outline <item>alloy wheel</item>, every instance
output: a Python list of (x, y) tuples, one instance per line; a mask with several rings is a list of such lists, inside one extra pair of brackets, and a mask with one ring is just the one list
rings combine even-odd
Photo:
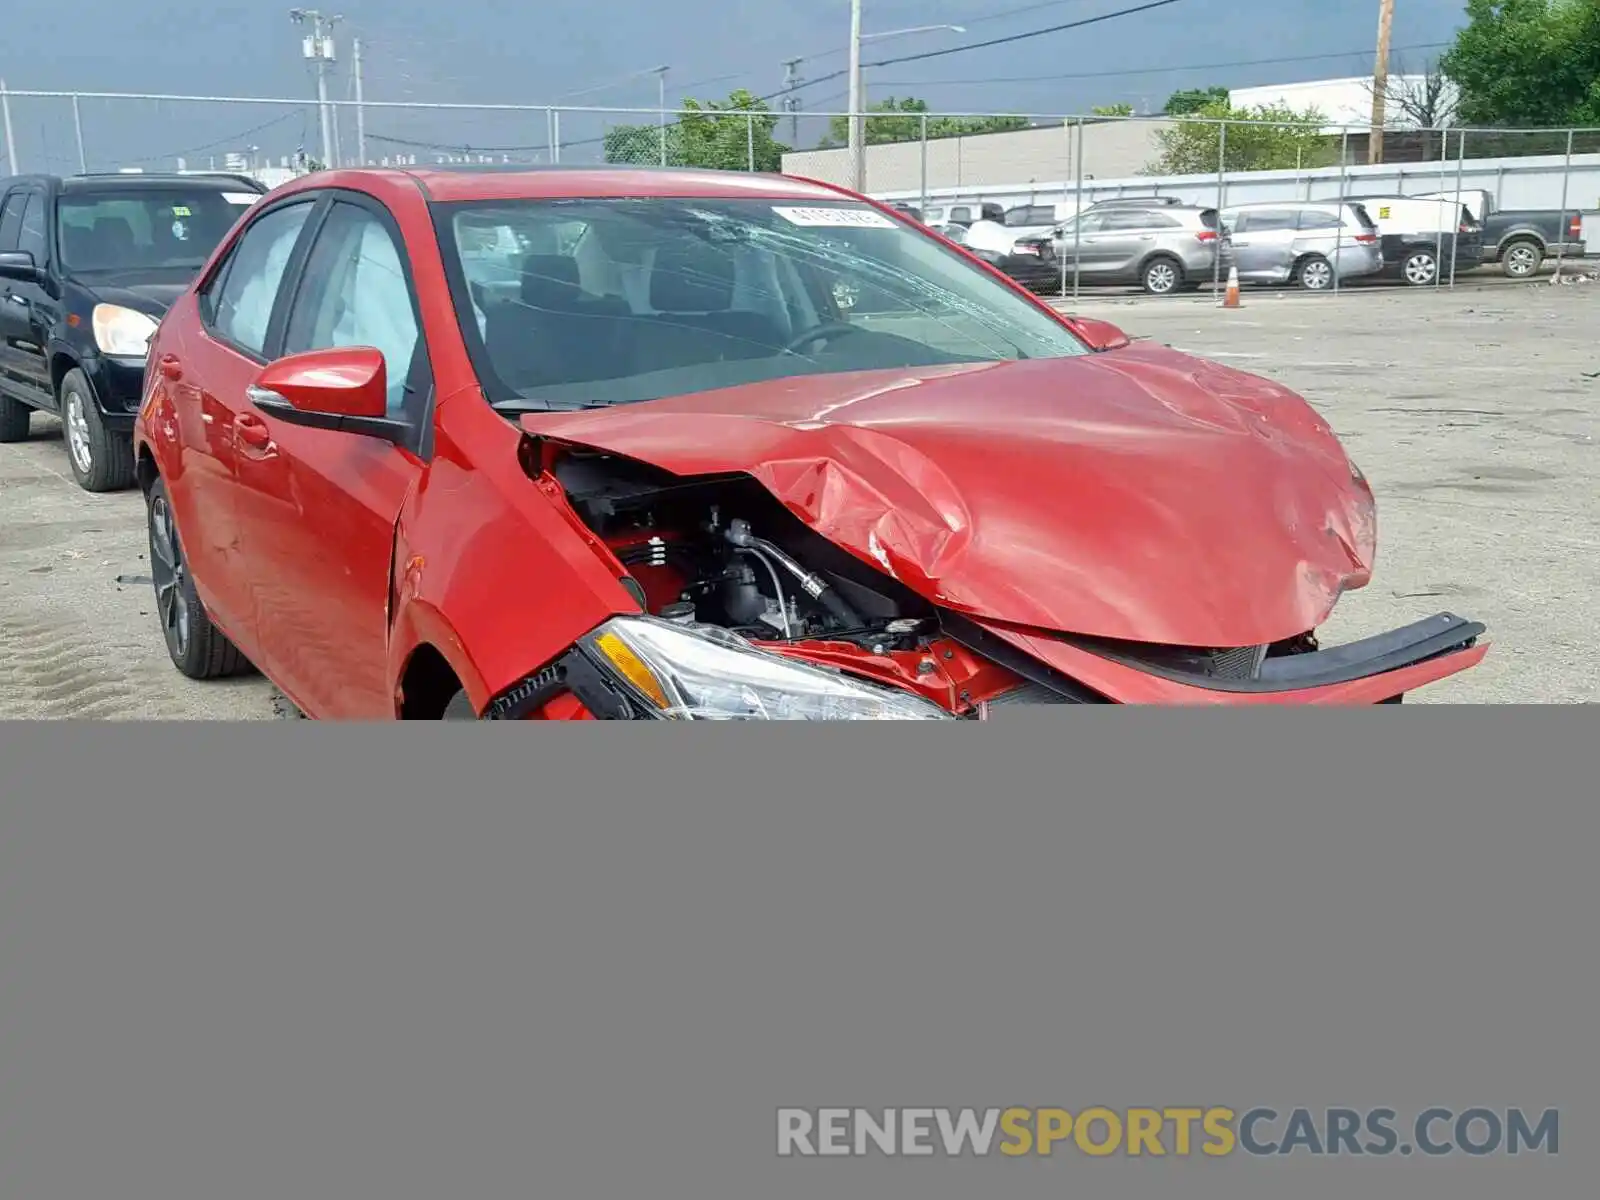
[(93, 456), (90, 431), (81, 395), (75, 390), (68, 390), (66, 397), (64, 424), (69, 452), (78, 470), (86, 476), (93, 470)]
[(1429, 253), (1417, 253), (1407, 259), (1404, 267), (1405, 277), (1408, 283), (1415, 285), (1423, 285), (1431, 283), (1434, 279), (1437, 267), (1434, 257)]
[(158, 611), (163, 633), (173, 657), (182, 658), (187, 651), (190, 632), (190, 615), (185, 586), (187, 581), (186, 568), (170, 506), (165, 496), (158, 496), (151, 505), (150, 514), (151, 571), (157, 599)]
[(1146, 272), (1146, 285), (1149, 291), (1158, 294), (1164, 294), (1173, 290), (1177, 282), (1176, 270), (1169, 264), (1163, 262), (1152, 265)]
[(1532, 247), (1524, 243), (1511, 247), (1505, 254), (1506, 269), (1509, 274), (1520, 277), (1531, 275), (1539, 266), (1539, 256)]
[(1329, 264), (1320, 260), (1315, 260), (1305, 264), (1302, 269), (1301, 276), (1302, 285), (1309, 290), (1324, 290), (1328, 288), (1332, 280), (1332, 270)]

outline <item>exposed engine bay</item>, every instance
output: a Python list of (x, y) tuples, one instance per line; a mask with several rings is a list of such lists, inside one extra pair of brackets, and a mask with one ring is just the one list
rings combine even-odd
[[(949, 637), (940, 613), (922, 598), (812, 531), (748, 475), (681, 478), (644, 464), (607, 456), (568, 452), (552, 470), (575, 514), (600, 538), (625, 571), (622, 581), (646, 612), (681, 625), (719, 628), (768, 649), (914, 690), (960, 715), (980, 716), (987, 701), (1031, 689), (1026, 680)], [(1078, 702), (1063, 695), (1045, 695), (1043, 703)]]

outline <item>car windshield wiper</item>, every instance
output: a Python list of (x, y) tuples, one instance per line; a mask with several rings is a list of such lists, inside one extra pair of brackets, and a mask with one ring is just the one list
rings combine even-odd
[(607, 401), (574, 401), (562, 402), (542, 401), (529, 398), (515, 398), (491, 403), (491, 407), (498, 413), (518, 413), (556, 411), (577, 411), (610, 407), (611, 403)]

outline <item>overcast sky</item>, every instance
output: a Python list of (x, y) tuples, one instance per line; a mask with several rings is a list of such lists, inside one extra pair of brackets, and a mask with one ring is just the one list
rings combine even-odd
[[(351, 38), (363, 39), (368, 100), (655, 107), (658, 85), (648, 69), (668, 65), (669, 105), (685, 95), (714, 99), (741, 85), (764, 95), (782, 89), (784, 59), (803, 56), (802, 75), (813, 80), (845, 68), (849, 0), (543, 0), (522, 6), (499, 0), (346, 0), (336, 35), (341, 57), (332, 86), (335, 99), (347, 96)], [(912, 94), (941, 111), (1067, 113), (1118, 101), (1153, 110), (1176, 88), (1212, 84), (1247, 86), (1370, 72), (1378, 0), (1180, 0), (1153, 11), (1005, 45), (867, 70), (868, 99)], [(12, 89), (312, 98), (315, 88), (286, 5), (267, 0), (73, 0), (52, 19), (10, 21), (0, 42), (0, 75)], [(273, 157), (321, 146), (314, 108), (86, 100), (80, 105), (90, 167), (173, 167), (173, 155), (188, 152), (190, 166), (205, 166), (209, 156), (254, 145)], [(867, 62), (1031, 31), (1133, 6), (1145, 0), (866, 0), (867, 32), (946, 22), (966, 26), (966, 33), (932, 32), (868, 43)], [(486, 147), (545, 145), (546, 117), (390, 110), (368, 112), (369, 155), (406, 150), (410, 141)], [(22, 170), (75, 171), (78, 161), (69, 101), (13, 97), (11, 107)], [(1393, 39), (1397, 64), (1420, 66), (1460, 25), (1463, 0), (1405, 0), (1397, 6)], [(598, 154), (592, 140), (617, 118), (567, 113), (560, 131), (569, 161)], [(845, 80), (817, 81), (800, 92), (806, 108), (837, 111), (845, 106)], [(342, 131), (346, 154), (354, 150), (353, 116)], [(813, 143), (821, 128), (808, 126), (801, 142)]]

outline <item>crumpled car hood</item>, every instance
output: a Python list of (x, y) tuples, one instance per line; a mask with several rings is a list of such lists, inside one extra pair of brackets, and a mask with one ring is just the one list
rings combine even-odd
[(934, 603), (992, 621), (1113, 639), (1203, 647), (1237, 647), (1292, 637), (1322, 624), (1341, 593), (1368, 582), (1376, 545), (1373, 495), (1324, 423), (1303, 399), (1264, 379), (1153, 345), (1137, 344), (1119, 351), (1072, 358), (797, 377), (617, 407), (524, 416), (521, 427), (532, 435), (643, 461), (681, 476), (741, 471), (755, 478), (811, 528)]

